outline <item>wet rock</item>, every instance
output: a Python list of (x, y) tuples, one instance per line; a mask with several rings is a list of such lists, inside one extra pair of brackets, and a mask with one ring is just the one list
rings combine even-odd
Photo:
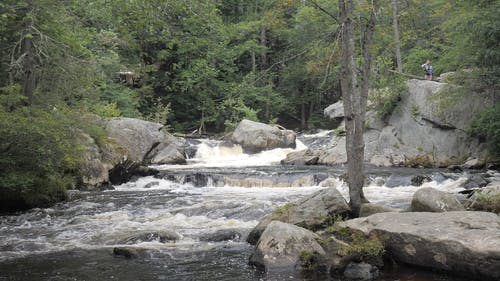
[(137, 258), (139, 257), (139, 254), (136, 248), (128, 247), (114, 247), (113, 250), (113, 255), (119, 257), (123, 257), (128, 259)]
[(265, 124), (244, 119), (239, 124), (231, 136), (231, 141), (236, 144), (239, 144), (247, 152), (256, 153), (265, 150), (269, 150), (277, 148), (295, 148), (296, 144), (295, 142), (296, 136), (293, 131), (280, 128), (276, 126), (272, 126)]
[(200, 237), (200, 241), (214, 242), (231, 241), (240, 241), (242, 234), (236, 230), (230, 229), (223, 229), (217, 231), (213, 233), (205, 234)]
[(165, 136), (161, 143), (151, 150), (146, 157), (148, 163), (155, 164), (186, 164), (185, 148), (186, 144), (185, 139), (175, 137), (165, 132)]
[(500, 280), (500, 217), (496, 214), (484, 212), (459, 211), (455, 212), (433, 213), (428, 212), (408, 213), (380, 213), (364, 218), (353, 219), (342, 223), (343, 226), (369, 234), (384, 238), (387, 254), (398, 262), (444, 271), (481, 280)]
[(390, 212), (398, 212), (402, 210), (391, 208), (386, 206), (370, 203), (365, 203), (361, 205), (359, 217), (366, 217), (377, 213)]
[(319, 157), (318, 155), (315, 155), (314, 151), (310, 149), (305, 150), (292, 152), (288, 154), (287, 155), (285, 159), (281, 160), (281, 164), (284, 165), (316, 165), (318, 161)]
[(414, 212), (438, 212), (459, 211), (463, 211), (466, 209), (464, 207), (458, 200), (454, 195), (437, 190), (433, 188), (421, 188), (414, 194), (412, 200), (410, 210)]
[(344, 277), (348, 279), (349, 280), (366, 281), (373, 280), (378, 277), (379, 273), (379, 271), (377, 267), (367, 263), (362, 262), (360, 263), (356, 263), (352, 262), (347, 265), (347, 266), (344, 272)]
[(467, 180), (462, 186), (463, 188), (468, 189), (482, 188), (488, 184), (488, 182), (485, 178), (483, 174), (473, 174), (469, 176)]
[(255, 244), (270, 222), (275, 221), (280, 221), (312, 229), (318, 228), (323, 224), (328, 222), (334, 216), (338, 214), (346, 214), (349, 210), (349, 206), (344, 198), (336, 188), (326, 188), (295, 202), (289, 203), (279, 208), (269, 215), (264, 218), (250, 233), (246, 241), (251, 244)]
[(194, 158), (198, 149), (198, 145), (201, 144), (201, 141), (194, 139), (187, 139), (185, 149), (185, 154), (187, 158)]
[(157, 241), (161, 243), (174, 242), (180, 239), (180, 235), (172, 231), (155, 231), (151, 232), (143, 232), (135, 233), (124, 238), (119, 241), (118, 244), (129, 244), (129, 245), (138, 243), (145, 242)]
[(422, 175), (417, 175), (411, 178), (411, 185), (416, 186), (420, 186), (424, 183), (426, 182), (430, 182), (431, 180), (432, 179), (428, 176)]
[(154, 182), (147, 183), (144, 187), (146, 189), (148, 189), (155, 186), (159, 186), (159, 182), (158, 181), (154, 181)]
[(257, 243), (255, 251), (250, 258), (250, 264), (263, 269), (267, 272), (286, 270), (293, 270), (300, 266), (300, 255), (305, 251), (319, 254), (320, 256), (324, 256), (325, 252), (316, 240), (320, 237), (309, 230), (293, 225), (276, 221), (274, 221), (269, 224)]
[(124, 160), (115, 165), (109, 172), (109, 179), (110, 183), (115, 184), (121, 184), (132, 180), (133, 178), (158, 175), (159, 171), (153, 168), (141, 165), (140, 163), (129, 160)]
[(397, 187), (406, 186), (410, 186), (412, 183), (412, 177), (410, 176), (405, 176), (393, 174), (387, 180), (385, 184), (385, 186), (390, 188)]

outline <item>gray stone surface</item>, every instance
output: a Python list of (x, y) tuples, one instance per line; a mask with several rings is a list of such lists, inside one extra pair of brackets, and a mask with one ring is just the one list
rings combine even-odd
[(387, 251), (396, 261), (418, 266), (434, 269), (448, 271), (454, 274), (463, 274), (481, 280), (500, 280), (500, 217), (496, 214), (484, 212), (456, 211), (458, 212), (431, 213), (427, 212), (405, 213), (380, 213), (364, 218), (352, 219), (341, 224), (343, 226), (362, 231), (367, 234), (375, 234), (384, 238)]
[(276, 270), (280, 271), (285, 270), (293, 270), (300, 266), (300, 254), (304, 251), (308, 251), (315, 252), (322, 256), (326, 255), (324, 251), (317, 241), (320, 237), (309, 230), (293, 225), (277, 221), (272, 221), (267, 227), (257, 243), (255, 251), (250, 258), (250, 263), (264, 269), (268, 272)]
[(105, 128), (109, 135), (109, 137), (126, 150), (127, 159), (135, 162), (139, 162), (143, 161), (147, 153), (152, 149), (154, 145), (158, 144), (164, 140), (164, 135), (161, 129), (164, 125), (157, 123), (136, 119), (119, 117), (121, 118), (113, 118), (108, 121)]
[(348, 280), (366, 281), (373, 280), (378, 277), (379, 273), (378, 268), (370, 264), (362, 262), (360, 263), (356, 263), (352, 262), (347, 265), (347, 266), (344, 272), (344, 277)]
[[(367, 112), (365, 140), (365, 161), (378, 166), (401, 165), (416, 157), (428, 156), (432, 163), (439, 166), (458, 163), (467, 159), (480, 159), (476, 161), (470, 161), (467, 166), (475, 167), (480, 164), (487, 155), (486, 147), (475, 139), (468, 136), (466, 132), (471, 123), (481, 110), (491, 103), (486, 95), (470, 94), (474, 97), (459, 101), (445, 108), (441, 108), (441, 102), (437, 97), (438, 92), (444, 89), (457, 86), (432, 81), (412, 79), (408, 81), (409, 93), (403, 94), (398, 105), (386, 121), (382, 120), (373, 112)], [(343, 163), (347, 160), (345, 156), (345, 137), (339, 137), (330, 147), (320, 153), (318, 163), (328, 165)], [(339, 118), (343, 116), (342, 102), (338, 102), (325, 109), (325, 115), (331, 118)]]
[(241, 145), (246, 152), (256, 153), (265, 150), (269, 150), (277, 148), (295, 148), (296, 144), (296, 134), (292, 131), (278, 128), (278, 127), (248, 120), (245, 119), (240, 122), (231, 136), (231, 140), (233, 143)]
[(366, 217), (377, 213), (390, 212), (397, 212), (402, 210), (400, 210), (381, 205), (370, 203), (364, 203), (361, 205), (359, 217)]
[(281, 164), (286, 165), (313, 165), (317, 164), (319, 157), (313, 150), (309, 149), (305, 150), (304, 150), (292, 152), (288, 154), (287, 155), (285, 159), (281, 160)]
[(339, 101), (333, 104), (324, 109), (324, 115), (327, 116), (332, 119), (337, 118), (343, 118), (344, 116), (344, 114), (343, 101)]
[(175, 137), (165, 132), (165, 135), (161, 143), (157, 145), (154, 149), (150, 151), (146, 157), (149, 163), (154, 164), (186, 164), (185, 147), (186, 143), (185, 139)]
[(322, 224), (332, 216), (339, 214), (343, 214), (349, 211), (349, 206), (344, 198), (336, 188), (326, 188), (295, 202), (289, 203), (279, 208), (269, 215), (264, 218), (250, 233), (247, 240), (250, 244), (255, 244), (269, 223), (273, 221), (280, 221), (309, 228), (314, 228), (319, 226)]
[(459, 211), (465, 211), (464, 207), (453, 194), (451, 194), (428, 187), (429, 188), (422, 188), (415, 192), (412, 199), (411, 203), (410, 210), (414, 212), (436, 212)]

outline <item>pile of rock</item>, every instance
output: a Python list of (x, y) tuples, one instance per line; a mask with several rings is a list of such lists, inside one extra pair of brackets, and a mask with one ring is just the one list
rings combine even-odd
[(471, 211), (466, 211), (455, 195), (428, 188), (421, 188), (414, 194), (411, 205), (408, 210), (397, 210), (373, 204), (364, 204), (361, 211), (363, 217), (339, 222), (338, 219), (349, 211), (348, 205), (335, 188), (327, 188), (300, 200), (281, 207), (261, 221), (249, 235), (247, 241), (256, 245), (255, 253), (250, 257), (250, 263), (262, 269), (270, 276), (278, 272), (286, 271), (307, 274), (313, 269), (316, 274), (321, 273), (348, 280), (374, 280), (385, 265), (383, 260), (468, 276), (472, 279), (489, 280), (498, 280), (500, 276), (500, 217), (494, 213)]

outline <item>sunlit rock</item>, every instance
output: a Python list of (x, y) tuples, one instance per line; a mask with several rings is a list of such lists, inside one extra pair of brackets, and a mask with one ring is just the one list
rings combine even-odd
[(414, 212), (436, 212), (459, 211), (463, 211), (466, 209), (464, 207), (453, 194), (451, 194), (441, 191), (428, 187), (430, 188), (421, 188), (414, 194), (412, 199), (411, 204), (410, 210)]
[(306, 229), (293, 225), (277, 221), (274, 221), (269, 224), (257, 243), (255, 251), (250, 258), (250, 264), (254, 265), (268, 272), (273, 271), (292, 270), (300, 266), (299, 262), (301, 253), (305, 251), (309, 251), (317, 253), (320, 255), (325, 255), (324, 251), (317, 241), (320, 237), (314, 233)]
[(244, 119), (239, 124), (231, 136), (231, 140), (233, 143), (241, 145), (246, 152), (256, 153), (265, 150), (269, 150), (277, 148), (295, 148), (296, 135), (293, 131), (284, 129), (277, 126), (273, 126), (257, 122)]
[(352, 219), (341, 224), (346, 227), (382, 237), (388, 254), (398, 262), (444, 271), (465, 276), (472, 276), (481, 280), (500, 280), (500, 218), (497, 214), (482, 212), (459, 211), (455, 212), (433, 213), (427, 212), (405, 213), (380, 213), (364, 218)]

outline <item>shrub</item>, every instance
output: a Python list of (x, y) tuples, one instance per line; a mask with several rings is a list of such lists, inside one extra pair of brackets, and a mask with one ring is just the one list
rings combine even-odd
[(71, 122), (72, 118), (63, 111), (55, 108), (49, 110), (21, 105), (13, 106), (10, 101), (21, 100), (19, 93), (3, 91), (0, 95), (0, 211), (7, 211), (37, 207), (46, 207), (65, 198), (65, 188), (75, 183), (75, 178), (71, 175), (77, 169), (81, 150), (75, 145), (76, 141), (77, 131)]
[(499, 193), (491, 195), (489, 194), (480, 194), (472, 206), (474, 210), (480, 211), (484, 211), (493, 212), (497, 214), (500, 214), (500, 193)]
[[(380, 239), (376, 237), (371, 237), (367, 236), (360, 232), (356, 231), (350, 231), (349, 229), (350, 235), (347, 240), (348, 244), (342, 245), (339, 250), (339, 254), (344, 256), (353, 254), (357, 254), (363, 257), (377, 257), (382, 256), (385, 251), (384, 245)], [(344, 229), (344, 236), (346, 231)], [(347, 237), (343, 237), (344, 239)]]
[(485, 110), (481, 113), (477, 119), (472, 122), (470, 130), (469, 129), (470, 134), (480, 138), (483, 141), (487, 143), (490, 149), (491, 153), (495, 156), (500, 156), (500, 102), (494, 106), (490, 108)]

